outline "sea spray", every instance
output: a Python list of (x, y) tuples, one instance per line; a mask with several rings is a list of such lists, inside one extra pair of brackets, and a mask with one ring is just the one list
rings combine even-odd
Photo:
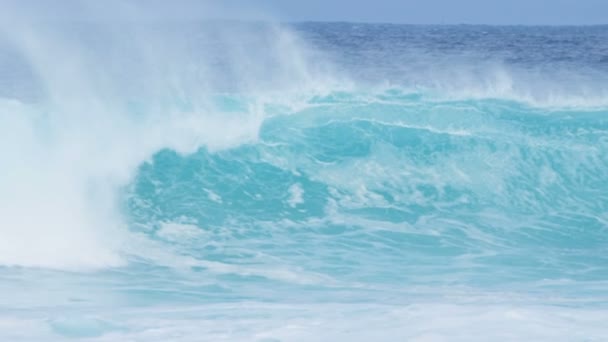
[[(220, 149), (256, 140), (259, 127), (267, 112), (265, 104), (275, 96), (271, 92), (281, 89), (284, 102), (296, 91), (299, 98), (321, 84), (305, 61), (297, 40), (288, 30), (274, 24), (231, 22), (194, 22), (175, 30), (146, 20), (146, 16), (133, 13), (116, 17), (101, 17), (85, 4), (74, 5), (74, 20), (57, 22), (32, 18), (26, 6), (16, 6), (19, 19), (12, 18), (2, 25), (8, 55), (18, 56), (19, 65), (30, 78), (9, 80), (37, 91), (15, 95), (2, 101), (2, 134), (7, 176), (2, 179), (3, 246), (0, 250), (0, 263), (7, 265), (77, 268), (125, 265), (122, 245), (129, 244), (128, 229), (117, 205), (120, 189), (131, 181), (138, 165), (161, 149), (169, 148), (182, 153), (192, 153), (202, 146), (212, 149)], [(217, 98), (218, 93), (242, 93), (244, 100), (235, 108)], [(8, 63), (2, 69), (9, 70), (14, 66)], [(36, 93), (36, 98), (26, 97), (28, 93)], [(114, 4), (117, 12), (122, 6)]]

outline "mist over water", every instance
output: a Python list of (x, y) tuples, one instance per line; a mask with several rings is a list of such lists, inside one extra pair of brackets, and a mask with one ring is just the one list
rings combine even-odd
[(246, 341), (421, 340), (532, 340), (599, 341), (608, 337), (604, 322), (608, 300), (608, 186), (608, 28), (600, 27), (417, 26), (337, 23), (278, 24), (245, 9), (226, 18), (229, 10), (205, 3), (195, 5), (187, 19), (181, 11), (164, 14), (161, 6), (114, 2), (102, 7), (88, 2), (69, 2), (62, 8), (44, 12), (48, 4), (3, 4), (0, 46), (0, 336), (8, 340), (209, 340)]
[[(118, 191), (132, 180), (138, 165), (162, 148), (169, 148), (179, 152), (194, 152), (198, 147), (223, 148), (256, 139), (258, 129), (265, 115), (262, 107), (272, 92), (281, 89), (284, 97), (297, 90), (304, 92), (313, 87), (314, 71), (307, 68), (294, 36), (274, 24), (229, 22), (189, 22), (182, 25), (149, 21), (133, 16), (122, 18), (99, 18), (90, 21), (68, 20), (47, 22), (40, 20), (31, 22), (11, 21), (5, 25), (5, 97), (3, 101), (3, 135), (9, 138), (4, 146), (9, 156), (9, 175), (3, 179), (3, 208), (6, 212), (6, 234), (0, 260), (4, 263), (24, 266), (63, 267), (113, 266), (123, 263), (120, 251), (127, 229), (116, 205)], [(235, 93), (247, 96), (237, 108), (225, 111), (214, 97), (224, 93)], [(74, 16), (91, 14), (85, 5)], [(39, 238), (41, 243), (32, 249), (23, 246), (35, 244)]]

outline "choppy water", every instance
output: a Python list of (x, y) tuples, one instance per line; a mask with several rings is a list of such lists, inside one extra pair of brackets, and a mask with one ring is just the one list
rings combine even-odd
[(4, 340), (57, 340), (77, 338), (105, 341), (325, 341), (416, 340), (420, 341), (529, 340), (600, 341), (608, 339), (608, 48), (608, 27), (561, 27), (417, 26), (308, 23), (281, 25), (215, 22), (211, 23), (118, 25), (80, 24), (4, 25), (0, 88), (0, 169), (0, 338)]

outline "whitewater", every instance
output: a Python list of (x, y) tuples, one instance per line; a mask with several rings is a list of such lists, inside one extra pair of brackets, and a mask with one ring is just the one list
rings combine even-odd
[(141, 8), (124, 9), (122, 17), (90, 16), (85, 20), (38, 20), (24, 7), (14, 6), (0, 15), (0, 292), (0, 341), (177, 341), (608, 341), (608, 27), (440, 26), (340, 23), (279, 23), (268, 20), (164, 20), (140, 12)]

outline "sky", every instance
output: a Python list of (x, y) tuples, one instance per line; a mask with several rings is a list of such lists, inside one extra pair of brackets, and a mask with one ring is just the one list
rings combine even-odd
[(172, 0), (64, 0), (60, 2), (44, 0), (0, 0), (0, 12), (12, 13), (11, 8), (25, 9), (26, 16), (44, 17), (73, 18), (85, 13), (89, 16), (100, 16), (106, 19), (124, 16), (128, 12), (127, 17), (152, 17), (181, 20), (206, 18), (272, 20), (287, 21), (334, 21), (424, 24), (483, 24), (506, 25), (579, 25), (608, 24), (608, 0)]
[(241, 2), (267, 9), (287, 20), (298, 21), (343, 21), (427, 24), (524, 24), (573, 25), (608, 24), (608, 0), (246, 0), (226, 0), (235, 3)]

